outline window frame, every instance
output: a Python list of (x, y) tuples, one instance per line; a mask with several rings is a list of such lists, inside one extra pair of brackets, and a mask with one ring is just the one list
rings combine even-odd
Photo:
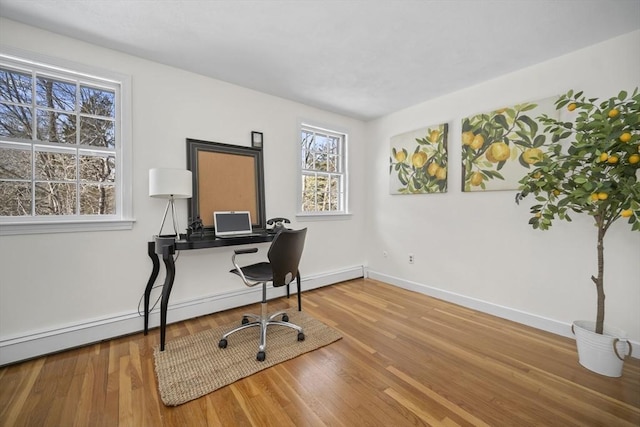
[[(81, 215), (79, 211), (74, 215), (45, 216), (0, 216), (0, 236), (8, 235), (93, 231), (120, 230), (132, 229), (135, 221), (133, 217), (131, 119), (131, 80), (130, 76), (61, 59), (0, 45), (0, 64), (12, 70), (41, 73), (65, 81), (71, 79), (85, 83), (92, 87), (101, 87), (114, 90), (116, 95), (115, 108), (115, 148), (116, 174), (114, 184), (116, 188), (116, 213), (112, 215)], [(33, 139), (29, 147), (31, 151), (44, 147), (54, 148), (55, 144)], [(26, 147), (25, 140), (1, 137), (8, 145), (19, 144)], [(83, 152), (94, 151), (91, 146), (83, 147), (74, 146), (76, 153), (80, 157)]]
[[(297, 128), (297, 147), (298, 151), (297, 158), (298, 168), (297, 183), (297, 198), (296, 217), (302, 219), (334, 219), (338, 217), (350, 216), (349, 205), (349, 192), (348, 149), (349, 131), (338, 126), (334, 126), (322, 124), (309, 120), (299, 120)], [(340, 137), (339, 155), (340, 159), (341, 172), (329, 172), (333, 175), (340, 175), (342, 178), (342, 188), (343, 186), (341, 205), (342, 209), (330, 211), (302, 211), (303, 199), (303, 179), (307, 171), (312, 171), (303, 168), (303, 150), (301, 144), (301, 138), (303, 130), (309, 130), (321, 133), (326, 133), (331, 136), (336, 136)]]

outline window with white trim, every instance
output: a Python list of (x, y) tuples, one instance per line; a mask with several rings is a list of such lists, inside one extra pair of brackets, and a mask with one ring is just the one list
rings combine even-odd
[(122, 114), (123, 81), (12, 56), (0, 54), (0, 223), (4, 229), (12, 224), (95, 223), (101, 221), (111, 222), (130, 218), (130, 191), (122, 190), (127, 176), (124, 172)]
[(300, 127), (301, 169), (301, 180), (299, 214), (347, 214), (347, 164), (346, 160), (347, 146), (347, 134), (302, 123)]

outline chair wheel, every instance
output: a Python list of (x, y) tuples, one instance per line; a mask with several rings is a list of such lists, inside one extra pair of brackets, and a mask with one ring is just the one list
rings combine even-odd
[(298, 335), (297, 340), (299, 341), (303, 341), (305, 340), (305, 336), (303, 332), (299, 332)]
[(226, 348), (228, 343), (226, 339), (221, 339), (218, 344), (219, 348), (224, 348), (222, 349)]
[(244, 325), (248, 323), (249, 323), (249, 319), (247, 317), (243, 317), (242, 320), (241, 324)]
[(283, 314), (282, 317), (282, 321), (287, 322), (289, 321), (289, 318), (287, 314)]
[(256, 356), (257, 361), (261, 362), (265, 360), (266, 356), (265, 352), (263, 351), (259, 351), (257, 354), (257, 358)]

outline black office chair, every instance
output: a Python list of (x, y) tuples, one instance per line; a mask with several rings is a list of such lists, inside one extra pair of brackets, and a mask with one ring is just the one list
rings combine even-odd
[[(274, 287), (285, 286), (296, 278), (300, 290), (300, 282), (299, 265), (303, 250), (307, 228), (299, 230), (281, 230), (275, 237), (268, 251), (268, 262), (262, 262), (242, 267), (236, 263), (236, 256), (249, 253), (255, 253), (259, 250), (255, 248), (235, 250), (232, 259), (235, 268), (229, 272), (239, 275), (247, 287), (252, 287), (262, 283), (261, 315), (243, 314), (242, 325), (224, 334), (219, 342), (219, 348), (226, 348), (228, 344), (227, 338), (232, 334), (241, 330), (252, 327), (261, 327), (260, 342), (257, 355), (257, 361), (264, 361), (266, 356), (266, 341), (267, 327), (273, 325), (285, 326), (298, 331), (297, 340), (302, 342), (305, 338), (303, 330), (300, 326), (288, 322), (289, 318), (285, 311), (282, 311), (269, 315), (267, 311), (267, 301), (266, 297), (267, 283), (272, 282)], [(277, 316), (282, 316), (282, 320), (275, 320)], [(249, 318), (254, 320), (249, 322)]]

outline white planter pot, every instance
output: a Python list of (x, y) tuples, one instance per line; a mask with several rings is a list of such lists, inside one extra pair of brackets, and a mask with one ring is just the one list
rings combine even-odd
[(624, 357), (631, 354), (632, 349), (630, 343), (626, 338), (626, 332), (619, 329), (605, 326), (602, 334), (595, 334), (595, 322), (589, 321), (573, 321), (572, 330), (576, 338), (577, 348), (579, 359), (579, 363), (586, 368), (599, 374), (611, 377), (620, 377), (622, 373)]

